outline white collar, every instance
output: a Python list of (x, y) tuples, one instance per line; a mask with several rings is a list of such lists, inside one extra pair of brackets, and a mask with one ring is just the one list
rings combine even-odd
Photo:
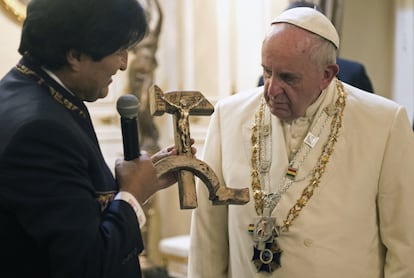
[(64, 88), (71, 94), (74, 96), (76, 95), (72, 92), (72, 91), (67, 88), (59, 78), (58, 76), (57, 76), (51, 71), (42, 66), (41, 68), (53, 79)]

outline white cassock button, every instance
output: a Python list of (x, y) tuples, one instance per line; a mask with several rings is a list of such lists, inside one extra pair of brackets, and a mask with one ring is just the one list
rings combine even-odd
[(311, 239), (305, 239), (304, 241), (304, 245), (307, 247), (311, 247), (312, 243), (313, 245), (313, 240)]

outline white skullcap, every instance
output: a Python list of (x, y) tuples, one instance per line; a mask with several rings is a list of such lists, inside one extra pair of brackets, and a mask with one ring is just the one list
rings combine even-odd
[(296, 26), (318, 35), (326, 39), (334, 44), (339, 49), (339, 36), (334, 26), (330, 20), (323, 14), (315, 9), (307, 7), (299, 7), (286, 10), (278, 16), (272, 21), (272, 24), (279, 23), (288, 23)]

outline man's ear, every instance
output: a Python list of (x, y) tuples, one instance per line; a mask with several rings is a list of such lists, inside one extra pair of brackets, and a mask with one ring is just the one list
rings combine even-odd
[(72, 70), (77, 71), (80, 69), (81, 57), (81, 53), (78, 51), (72, 49), (67, 52), (66, 57), (67, 61), (69, 66)]
[(324, 68), (323, 77), (321, 84), (321, 88), (320, 89), (321, 91), (325, 89), (331, 83), (332, 79), (336, 77), (339, 71), (339, 66), (336, 64), (330, 64)]

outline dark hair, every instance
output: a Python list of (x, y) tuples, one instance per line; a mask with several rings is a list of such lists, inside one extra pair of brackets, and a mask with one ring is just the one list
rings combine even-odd
[(136, 0), (32, 0), (27, 7), (27, 15), (23, 25), (19, 52), (23, 55), (28, 55), (47, 68), (52, 69), (58, 69), (67, 64), (66, 55), (69, 50), (73, 49), (90, 56), (93, 60), (98, 61), (121, 48), (127, 48), (139, 41), (145, 36), (147, 29), (147, 23), (144, 10)]

